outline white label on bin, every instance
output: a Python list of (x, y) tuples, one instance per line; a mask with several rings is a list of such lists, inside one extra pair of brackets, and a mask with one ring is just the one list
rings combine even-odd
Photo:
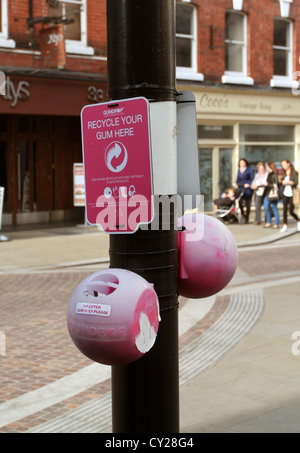
[(156, 333), (153, 326), (151, 326), (150, 321), (148, 317), (145, 313), (141, 312), (139, 320), (140, 332), (137, 336), (135, 341), (136, 345), (136, 346), (140, 352), (145, 353), (149, 351), (153, 346), (155, 342), (156, 338)]
[(111, 312), (111, 307), (110, 305), (98, 304), (92, 303), (94, 304), (88, 303), (77, 303), (76, 309), (76, 313), (79, 314), (85, 314), (99, 316), (110, 316)]

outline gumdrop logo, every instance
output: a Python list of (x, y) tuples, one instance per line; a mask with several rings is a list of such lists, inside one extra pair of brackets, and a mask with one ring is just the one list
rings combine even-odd
[(104, 155), (106, 165), (109, 170), (115, 173), (119, 173), (120, 172), (126, 167), (128, 159), (128, 154), (125, 146), (120, 142), (112, 142), (107, 148), (105, 152), (105, 157)]

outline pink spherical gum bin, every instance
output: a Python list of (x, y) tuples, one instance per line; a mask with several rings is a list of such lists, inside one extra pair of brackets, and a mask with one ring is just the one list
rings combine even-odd
[(228, 285), (235, 273), (238, 262), (238, 252), (235, 240), (231, 232), (222, 222), (211, 216), (204, 214), (186, 214), (182, 217), (178, 219), (178, 227), (186, 228), (178, 233), (179, 259), (180, 274), (179, 277), (179, 294), (184, 297), (189, 298), (204, 298), (216, 294)]
[(71, 297), (67, 312), (67, 324), (70, 335), (75, 345), (82, 353), (93, 361), (108, 365), (123, 365), (128, 364), (140, 358), (152, 348), (155, 342), (159, 326), (159, 304), (157, 295), (152, 285), (140, 276), (130, 271), (122, 269), (107, 269), (92, 274), (79, 284)]

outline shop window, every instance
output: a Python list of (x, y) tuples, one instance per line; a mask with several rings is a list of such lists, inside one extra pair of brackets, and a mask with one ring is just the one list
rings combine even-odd
[(235, 11), (227, 11), (225, 17), (225, 73), (222, 79), (222, 83), (232, 83), (252, 85), (254, 83), (253, 79), (247, 76), (247, 16), (243, 13)]
[(233, 139), (233, 126), (215, 125), (199, 125), (198, 128), (198, 138), (201, 139)]
[(266, 163), (269, 161), (274, 161), (279, 169), (283, 159), (289, 159), (292, 163), (295, 159), (295, 131), (294, 126), (286, 125), (272, 125), (244, 124), (239, 126), (240, 148), (240, 157), (245, 157), (250, 163), (255, 171), (257, 162), (262, 161)]
[(226, 71), (244, 73), (245, 67), (246, 45), (246, 40), (245, 31), (246, 27), (245, 20), (245, 16), (242, 14), (234, 12), (226, 12), (226, 37), (225, 41), (226, 63)]
[(247, 124), (240, 124), (240, 142), (294, 142), (294, 126), (284, 125), (269, 125)]
[(289, 160), (290, 162), (294, 162), (294, 145), (264, 145), (258, 144), (256, 145), (240, 145), (240, 157), (244, 157), (250, 164), (254, 171), (256, 171), (256, 166), (259, 161), (264, 161), (266, 166), (268, 162), (273, 161), (276, 165), (279, 170), (281, 167), (281, 161), (285, 159)]
[(86, 0), (57, 0), (54, 2), (50, 2), (50, 14), (54, 16), (61, 17), (65, 19), (72, 19), (73, 23), (68, 23), (64, 25), (64, 29), (66, 44), (66, 51), (70, 53), (94, 55), (94, 49), (87, 46), (87, 28), (86, 5)]
[(291, 87), (293, 74), (293, 26), (292, 22), (286, 19), (274, 19), (273, 48), (273, 77), (271, 81), (271, 86)]
[(0, 47), (15, 48), (16, 45), (14, 40), (10, 39), (8, 39), (8, 0), (0, 0)]
[(196, 14), (197, 10), (194, 6), (177, 2), (176, 7), (176, 56), (177, 78), (198, 80), (203, 81), (203, 75), (198, 73), (197, 72), (197, 25)]
[(213, 165), (212, 148), (198, 148), (199, 168), (199, 172), (201, 187), (201, 193), (204, 197), (204, 211), (211, 211), (212, 203), (212, 197), (213, 175)]

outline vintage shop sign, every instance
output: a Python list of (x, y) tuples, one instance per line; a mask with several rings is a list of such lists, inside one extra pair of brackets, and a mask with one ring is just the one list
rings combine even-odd
[(195, 92), (197, 113), (205, 115), (207, 114), (242, 115), (258, 115), (263, 116), (268, 115), (273, 117), (282, 115), (299, 116), (299, 100), (296, 96), (286, 93), (286, 96), (266, 95), (254, 93), (248, 94), (232, 93), (210, 92), (207, 91), (203, 92)]

